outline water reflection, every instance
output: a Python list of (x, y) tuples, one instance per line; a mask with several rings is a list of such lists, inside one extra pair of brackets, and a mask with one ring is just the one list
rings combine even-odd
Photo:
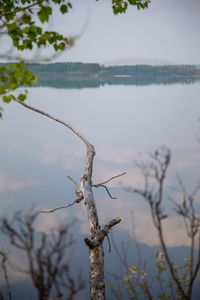
[[(95, 146), (96, 152), (94, 171), (94, 183), (101, 182), (113, 176), (126, 171), (127, 175), (109, 184), (110, 191), (118, 199), (109, 199), (103, 190), (94, 190), (101, 223), (105, 224), (109, 220), (118, 216), (122, 218), (122, 223), (114, 229), (115, 240), (119, 245), (123, 240), (125, 244), (129, 239), (130, 262), (137, 261), (134, 240), (132, 233), (132, 215), (134, 215), (135, 233), (143, 251), (144, 260), (151, 261), (150, 257), (158, 244), (156, 234), (153, 228), (148, 206), (137, 196), (128, 193), (121, 187), (136, 186), (142, 185), (142, 177), (134, 165), (140, 152), (145, 157), (160, 145), (165, 144), (172, 150), (172, 161), (166, 182), (166, 209), (172, 212), (172, 217), (165, 222), (167, 242), (172, 249), (175, 259), (181, 252), (184, 257), (188, 244), (188, 240), (184, 230), (182, 220), (177, 217), (173, 210), (173, 205), (168, 199), (167, 195), (177, 196), (173, 189), (176, 184), (176, 173), (180, 175), (189, 191), (193, 190), (200, 180), (200, 146), (195, 136), (199, 134), (199, 120), (200, 104), (199, 99), (200, 85), (198, 83), (191, 85), (155, 86), (106, 86), (96, 89), (71, 90), (47, 88), (36, 88), (30, 89), (29, 103), (65, 120), (71, 123), (88, 137)], [(50, 208), (65, 205), (73, 200), (74, 186), (67, 178), (68, 174), (78, 181), (82, 173), (84, 162), (85, 148), (72, 134), (62, 127), (15, 104), (10, 104), (7, 108), (4, 104), (4, 118), (0, 125), (0, 203), (1, 215), (10, 216), (17, 210), (27, 211), (33, 206), (43, 208)], [(87, 274), (87, 250), (82, 241), (88, 231), (88, 226), (85, 208), (82, 204), (41, 218), (37, 230), (47, 232), (50, 227), (54, 227), (61, 222), (69, 222), (75, 218), (78, 220), (78, 228), (72, 230), (79, 246), (73, 250), (79, 252), (75, 258), (79, 258), (78, 264)], [(117, 257), (112, 258), (106, 253), (107, 269), (118, 272), (119, 263)], [(27, 295), (19, 299), (27, 299)]]
[(32, 64), (27, 66), (36, 73), (38, 77), (38, 86), (49, 86), (59, 88), (77, 89), (90, 88), (96, 88), (101, 86), (110, 85), (143, 86), (155, 84), (160, 84), (164, 85), (169, 84), (189, 84), (194, 83), (199, 80), (199, 66), (189, 65), (154, 66), (144, 65), (113, 66), (105, 67), (105, 66), (93, 63), (72, 63), (69, 62), (65, 63), (59, 63), (42, 65), (38, 64)]

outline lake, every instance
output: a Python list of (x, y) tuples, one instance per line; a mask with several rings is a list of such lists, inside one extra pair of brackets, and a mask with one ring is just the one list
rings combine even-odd
[[(200, 143), (198, 139), (200, 135), (200, 85), (197, 81), (186, 84), (179, 83), (169, 84), (129, 85), (114, 85), (106, 84), (95, 87), (70, 88), (42, 87), (29, 88), (29, 93), (27, 104), (37, 107), (69, 123), (82, 133), (95, 146), (96, 154), (94, 164), (93, 182), (97, 184), (121, 173), (128, 172), (123, 176), (112, 180), (108, 185), (110, 193), (118, 199), (111, 199), (104, 189), (94, 189), (100, 222), (103, 226), (113, 218), (120, 217), (123, 221), (112, 230), (112, 241), (111, 253), (108, 252), (108, 244), (105, 239), (106, 277), (108, 281), (112, 280), (109, 273), (125, 273), (117, 252), (126, 252), (129, 263), (137, 264), (138, 260), (137, 245), (140, 245), (142, 258), (152, 270), (152, 256), (159, 244), (147, 203), (137, 195), (127, 192), (127, 187), (141, 187), (143, 183), (143, 177), (135, 164), (142, 156), (146, 161), (151, 153), (163, 144), (171, 149), (172, 157), (165, 184), (165, 194), (163, 207), (171, 215), (165, 222), (165, 236), (173, 258), (178, 261), (187, 256), (189, 241), (187, 237), (182, 219), (174, 212), (174, 204), (171, 199), (177, 200), (179, 196), (177, 190), (179, 176), (189, 193), (193, 192), (200, 182)], [(3, 105), (4, 115), (0, 123), (0, 210), (1, 216), (12, 217), (15, 211), (19, 210), (26, 212), (33, 208), (49, 209), (66, 205), (74, 200), (74, 183), (68, 179), (68, 175), (78, 182), (83, 173), (85, 157), (85, 147), (72, 133), (62, 126), (15, 103), (9, 105)], [(49, 214), (44, 214), (38, 217), (37, 226), (37, 231), (46, 232), (62, 223), (69, 223), (76, 219), (76, 223), (71, 229), (74, 238), (77, 242), (70, 253), (72, 261), (76, 261), (75, 275), (81, 268), (87, 285), (87, 249), (83, 242), (83, 238), (88, 236), (89, 230), (86, 211), (83, 203)], [(15, 295), (20, 295), (18, 299), (26, 299), (29, 292), (25, 287), (22, 292), (21, 285), (25, 286), (26, 277), (10, 270), (10, 279), (14, 286)], [(12, 251), (13, 258), (24, 261), (22, 256)], [(197, 193), (196, 210), (200, 212), (200, 202)], [(198, 299), (199, 288), (195, 287), (194, 299)], [(87, 290), (81, 294), (80, 299), (87, 299)], [(115, 299), (110, 290), (108, 299)], [(6, 240), (1, 247), (5, 248)]]

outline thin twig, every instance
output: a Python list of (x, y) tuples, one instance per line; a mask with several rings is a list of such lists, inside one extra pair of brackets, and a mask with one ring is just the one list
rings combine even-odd
[(120, 252), (118, 248), (119, 248), (116, 244), (115, 240), (112, 234), (112, 231), (111, 234), (111, 238), (113, 246), (117, 256), (123, 267), (125, 267), (126, 272), (127, 271), (129, 267), (128, 263), (125, 256), (124, 258), (123, 256)]
[(109, 190), (106, 186), (105, 184), (116, 178), (117, 178), (126, 174), (128, 172), (124, 172), (120, 174), (112, 177), (104, 182), (97, 184), (93, 184), (92, 187), (99, 188), (97, 187), (101, 187), (105, 189), (111, 199), (117, 199), (117, 198), (112, 196)]
[[(61, 124), (75, 134), (85, 145), (87, 149), (86, 158), (85, 168), (83, 178), (85, 183), (85, 179), (86, 181), (87, 179), (88, 183), (92, 181), (91, 180), (93, 169), (93, 160), (95, 153), (94, 146), (77, 130), (70, 124), (65, 122), (62, 120), (55, 117), (48, 113), (18, 100), (19, 99), (15, 98), (14, 101), (23, 106), (48, 118), (56, 122)], [(95, 206), (94, 202), (93, 203)]]
[(132, 233), (134, 241), (135, 242), (136, 248), (138, 259), (137, 258), (138, 264), (138, 269), (141, 269), (142, 261), (142, 257), (140, 245), (138, 241), (138, 240), (135, 229), (134, 213), (135, 212), (131, 211), (131, 215), (132, 229)]
[(77, 199), (73, 202), (67, 205), (59, 207), (57, 207), (48, 211), (42, 210), (38, 211), (41, 213), (51, 213), (58, 210), (65, 208), (67, 208), (74, 205), (75, 204), (81, 203), (80, 202), (83, 198), (84, 197), (80, 198)]
[(77, 183), (71, 176), (67, 176), (68, 179), (73, 182), (76, 187), (77, 188), (78, 188), (78, 184)]
[(16, 98), (15, 97), (14, 101), (23, 106), (46, 117), (55, 121), (63, 125), (73, 132), (79, 138), (83, 141), (86, 146), (88, 146), (88, 144), (90, 144), (88, 140), (79, 132), (68, 123), (64, 122), (64, 121), (57, 118), (39, 109), (25, 103), (20, 101)]
[(108, 189), (105, 185), (99, 185), (95, 186), (97, 185), (93, 185), (91, 186), (96, 188), (101, 187), (105, 189), (111, 199), (118, 199), (115, 197), (113, 197)]
[(112, 180), (122, 176), (128, 173), (126, 172), (124, 172), (118, 175), (114, 176), (107, 180), (98, 184), (92, 185), (96, 187), (104, 185)]
[(109, 252), (110, 254), (111, 252), (111, 243), (108, 235), (106, 235), (107, 241), (108, 239)]

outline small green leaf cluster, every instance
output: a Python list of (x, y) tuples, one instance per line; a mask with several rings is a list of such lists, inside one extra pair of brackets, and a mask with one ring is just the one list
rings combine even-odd
[[(71, 2), (64, 0), (44, 0), (40, 1), (32, 0), (8, 0), (6, 1), (1, 1), (0, 10), (0, 19), (1, 23), (0, 30), (0, 34), (5, 34), (10, 37), (14, 48), (21, 51), (28, 50), (32, 50), (34, 46), (39, 48), (41, 47), (52, 46), (55, 51), (64, 51), (67, 45), (71, 46), (73, 44), (73, 40), (62, 35), (54, 31), (46, 31), (43, 29), (42, 24), (50, 22), (49, 20), (53, 13), (54, 6), (57, 5), (62, 14), (66, 14), (72, 7)], [(27, 92), (19, 93), (18, 96), (14, 95), (14, 91), (21, 86), (26, 86), (36, 82), (36, 76), (31, 71), (27, 70), (24, 63), (20, 62), (21, 63), (0, 67), (0, 96), (4, 102), (8, 103), (16, 99), (23, 102), (27, 96)], [(0, 117), (2, 117), (2, 108), (0, 111)], [(40, 22), (41, 26), (37, 26)]]
[(150, 289), (150, 283), (148, 280), (148, 276), (147, 272), (143, 270), (138, 268), (134, 265), (130, 265), (129, 268), (129, 274), (126, 276), (125, 277), (123, 281), (126, 288), (131, 296), (131, 299), (138, 299), (139, 296), (145, 295), (145, 291), (149, 289)]
[[(37, 79), (36, 75), (30, 71), (26, 69), (26, 66), (24, 62), (18, 62), (20, 63), (10, 64), (6, 66), (0, 67), (0, 95), (2, 96), (2, 100), (7, 103), (8, 103), (15, 99), (16, 97), (13, 93), (16, 89), (22, 86), (28, 86), (34, 83), (36, 83)], [(17, 98), (20, 102), (25, 100), (27, 95), (27, 91), (25, 89), (25, 92), (19, 94)]]
[(42, 23), (48, 23), (50, 18), (53, 13), (53, 5), (58, 5), (59, 9), (62, 14), (66, 14), (72, 7), (71, 3), (65, 0), (41, 1), (29, 0), (13, 1), (7, 0), (9, 1), (3, 1), (0, 8), (0, 19), (2, 22), (0, 33), (6, 33), (11, 39), (14, 47), (21, 51), (28, 49), (29, 50), (33, 49), (34, 44), (37, 47), (46, 46), (51, 45), (56, 51), (65, 49), (66, 45), (68, 45), (68, 40), (65, 36), (54, 31), (49, 32), (44, 30), (41, 26), (36, 25), (37, 20)]
[(38, 47), (45, 46), (47, 46), (49, 44), (53, 45), (54, 48), (57, 52), (57, 50), (61, 50), (61, 51), (65, 50), (66, 45), (69, 45), (70, 43), (68, 38), (66, 38), (62, 35), (56, 32), (52, 31), (46, 31), (42, 34), (41, 34), (39, 38), (37, 43)]
[(150, 0), (112, 0), (112, 8), (115, 15), (117, 14), (124, 13), (126, 12), (129, 5), (131, 5), (136, 6), (138, 10), (143, 9), (149, 8)]
[[(144, 299), (154, 299), (153, 291), (157, 290), (158, 291), (155, 299), (168, 300), (174, 298), (178, 300), (182, 300), (182, 296), (174, 280), (171, 276), (168, 270), (168, 265), (163, 252), (157, 251), (154, 257), (156, 273), (153, 277), (144, 270), (138, 268), (134, 265), (129, 265), (129, 273), (123, 280), (124, 286), (131, 296), (131, 299), (137, 299), (141, 296), (147, 297)], [(179, 282), (184, 289), (189, 283), (189, 276), (191, 269), (191, 258), (185, 258), (182, 266), (173, 265), (173, 268)]]

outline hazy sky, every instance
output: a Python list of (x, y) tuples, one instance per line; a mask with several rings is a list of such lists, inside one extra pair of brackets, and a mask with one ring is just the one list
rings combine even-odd
[[(125, 14), (114, 16), (112, 9), (112, 0), (83, 0), (85, 1), (72, 0), (73, 8), (68, 14), (62, 15), (56, 12), (53, 18), (46, 28), (49, 30), (57, 30), (67, 36), (75, 36), (80, 35), (80, 38), (76, 41), (75, 46), (58, 57), (56, 61), (70, 61), (99, 62), (101, 63), (118, 60), (131, 59), (133, 63), (158, 63), (163, 62), (187, 64), (200, 64), (200, 40), (199, 36), (200, 20), (200, 0), (152, 0), (149, 9), (139, 11), (134, 7), (130, 6)], [(38, 60), (42, 57), (49, 55), (49, 50), (46, 53), (38, 53), (31, 52), (31, 55)], [(8, 44), (5, 39), (1, 44), (1, 51), (7, 52)]]
[(88, 0), (84, 1), (73, 1), (73, 11), (64, 17), (59, 18), (59, 24), (57, 24), (57, 17), (54, 18), (54, 25), (64, 33), (76, 34), (83, 30), (84, 24), (88, 22), (86, 28), (74, 47), (63, 55), (59, 60), (79, 61), (90, 62), (101, 62), (119, 59), (130, 58), (144, 58), (168, 61), (174, 63), (200, 64), (200, 41), (199, 37), (200, 19), (200, 0), (153, 0), (148, 10), (143, 11), (139, 11), (134, 7), (130, 7), (126, 14), (114, 16), (111, 7), (111, 1), (105, 0), (97, 1)]

